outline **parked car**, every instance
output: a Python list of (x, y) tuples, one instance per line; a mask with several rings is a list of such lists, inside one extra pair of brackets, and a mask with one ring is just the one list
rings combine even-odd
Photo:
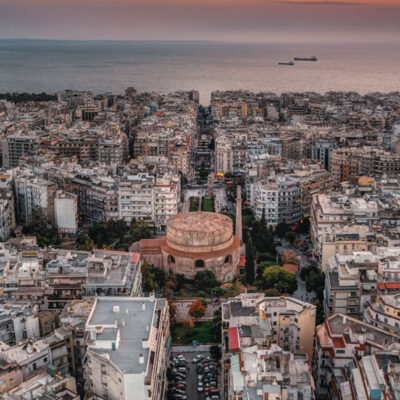
[(200, 354), (198, 355), (196, 355), (193, 359), (193, 363), (197, 363), (204, 359), (204, 356)]

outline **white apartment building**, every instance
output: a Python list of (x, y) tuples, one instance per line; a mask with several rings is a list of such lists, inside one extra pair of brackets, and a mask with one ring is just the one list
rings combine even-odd
[(34, 212), (39, 211), (43, 212), (51, 223), (54, 223), (54, 196), (56, 189), (56, 185), (53, 183), (44, 179), (35, 176), (29, 171), (25, 170), (15, 176), (15, 182), (16, 211), (19, 222), (23, 225), (28, 225), (31, 217)]
[(126, 176), (121, 180), (119, 187), (119, 218), (125, 220), (128, 224), (133, 219), (144, 220), (156, 228), (157, 232), (165, 232), (168, 219), (172, 216), (178, 214), (180, 199), (180, 181), (177, 175), (172, 176), (166, 175), (162, 177), (155, 177), (146, 173), (140, 173), (136, 175)]
[(264, 209), (266, 221), (268, 225), (276, 225), (282, 222), (289, 224), (297, 223), (300, 220), (301, 212), (300, 187), (297, 179), (285, 175), (272, 177), (267, 181), (259, 181), (254, 184), (254, 207), (257, 219), (260, 219)]
[(233, 145), (231, 140), (225, 136), (217, 137), (215, 144), (216, 166), (216, 171), (219, 173), (231, 173), (233, 170)]
[(167, 385), (166, 372), (169, 356), (166, 342), (169, 336), (169, 317), (168, 304), (166, 300), (152, 297), (146, 298), (98, 297), (95, 302), (86, 324), (86, 331), (88, 335), (87, 363), (85, 367), (86, 387), (86, 392), (88, 396), (92, 395), (111, 400), (159, 400), (164, 399)]

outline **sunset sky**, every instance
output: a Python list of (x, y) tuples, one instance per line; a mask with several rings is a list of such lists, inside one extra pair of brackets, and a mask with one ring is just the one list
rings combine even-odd
[(0, 38), (88, 39), (159, 40), (190, 40), (263, 41), (400, 41), (400, 0), (192, 0), (0, 0)]

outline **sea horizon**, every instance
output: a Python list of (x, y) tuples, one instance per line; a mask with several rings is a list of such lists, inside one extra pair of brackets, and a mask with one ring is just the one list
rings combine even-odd
[[(330, 91), (353, 91), (362, 95), (373, 92), (389, 93), (400, 90), (400, 75), (397, 70), (400, 60), (400, 43), (332, 43), (303, 42), (299, 43), (247, 42), (195, 40), (77, 40), (15, 38), (0, 39), (0, 92), (41, 92), (54, 93), (64, 89), (87, 90), (97, 94), (107, 92), (122, 93), (127, 86), (134, 86), (140, 91), (168, 93), (179, 90), (199, 90), (200, 102), (205, 105), (209, 103), (211, 92), (218, 90), (247, 90), (255, 92), (267, 91), (279, 94), (286, 92), (314, 92), (323, 94)], [(287, 62), (296, 57), (305, 57), (318, 56), (318, 62), (295, 62), (294, 66), (277, 65), (280, 62)]]

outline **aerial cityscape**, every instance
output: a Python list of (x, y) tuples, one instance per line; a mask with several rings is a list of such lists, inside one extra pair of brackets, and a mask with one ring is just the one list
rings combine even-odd
[(400, 5), (398, 0), (144, 0), (0, 0), (0, 400), (400, 400)]

